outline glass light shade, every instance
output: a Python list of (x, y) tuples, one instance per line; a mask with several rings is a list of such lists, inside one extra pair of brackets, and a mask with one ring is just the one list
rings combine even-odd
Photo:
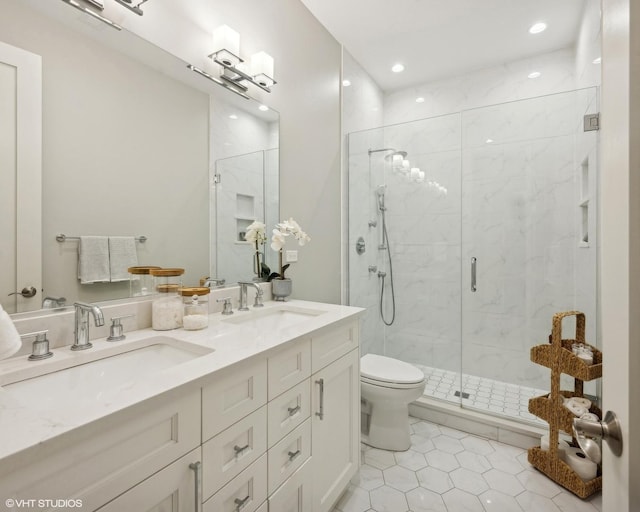
[(274, 78), (274, 59), (270, 55), (263, 51), (254, 54), (251, 58), (251, 71), (254, 78), (259, 84), (268, 87), (274, 84), (273, 76)]
[(420, 174), (420, 169), (415, 167), (410, 169), (410, 178), (414, 180), (418, 179)]
[(240, 52), (239, 34), (228, 26), (227, 25), (223, 25), (213, 30), (213, 52), (218, 54), (216, 58), (228, 65), (235, 66), (239, 64), (238, 56)]
[(403, 159), (402, 163), (402, 167), (403, 171), (409, 172), (411, 166), (410, 165), (410, 161), (406, 159)]

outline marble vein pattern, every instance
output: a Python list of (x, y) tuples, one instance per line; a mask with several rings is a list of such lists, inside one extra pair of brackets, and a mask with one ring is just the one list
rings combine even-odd
[(601, 494), (597, 493), (586, 500), (582, 500), (544, 476), (528, 463), (526, 450), (491, 440), (487, 440), (456, 430), (411, 417), (412, 445), (407, 452), (390, 452), (362, 445), (360, 470), (335, 506), (333, 512), (602, 512)]

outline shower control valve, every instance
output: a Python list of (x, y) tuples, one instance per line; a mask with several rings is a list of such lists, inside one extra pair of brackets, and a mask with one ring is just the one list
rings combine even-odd
[(377, 274), (379, 278), (385, 278), (387, 274), (385, 273), (387, 272), (382, 271), (378, 271), (378, 273)]
[(376, 273), (377, 271), (378, 270), (376, 265), (369, 265), (368, 267), (368, 271), (371, 273)]

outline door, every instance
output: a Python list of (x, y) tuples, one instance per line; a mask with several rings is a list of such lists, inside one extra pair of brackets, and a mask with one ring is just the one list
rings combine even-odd
[(623, 451), (621, 457), (615, 457), (603, 442), (603, 512), (634, 511), (640, 510), (640, 413), (640, 402), (637, 397), (640, 386), (640, 296), (640, 245), (640, 211), (638, 207), (640, 188), (638, 160), (640, 156), (640, 90), (640, 57), (638, 35), (640, 24), (640, 5), (634, 0), (602, 0), (603, 29), (602, 50), (602, 110), (603, 124), (601, 132), (603, 178), (601, 182), (602, 267), (601, 274), (603, 370), (603, 411), (610, 410), (616, 413), (622, 425)]
[(359, 381), (359, 350), (353, 350), (320, 371), (312, 375), (313, 397), (312, 412), (312, 436), (313, 494), (314, 512), (327, 512), (338, 499), (359, 467), (359, 445), (360, 433), (359, 418), (360, 414)]
[[(40, 309), (42, 284), (41, 255), (41, 156), (42, 137), (41, 114), (42, 107), (41, 60), (40, 56), (0, 42), (0, 184), (0, 241), (0, 264), (2, 268), (0, 275), (0, 305), (10, 313)], [(33, 286), (39, 292), (31, 298), (8, 294)]]

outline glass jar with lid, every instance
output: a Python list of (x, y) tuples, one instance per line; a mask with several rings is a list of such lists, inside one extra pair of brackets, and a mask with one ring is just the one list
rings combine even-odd
[(176, 329), (182, 327), (183, 319), (183, 309), (180, 291), (182, 287), (181, 277), (185, 270), (181, 268), (156, 268), (149, 271), (153, 279), (153, 285), (154, 293), (152, 301), (152, 329), (162, 331)]
[(206, 328), (208, 324), (209, 306), (208, 302), (210, 289), (206, 287), (186, 287), (181, 289), (183, 305), (183, 326), (185, 330), (198, 330)]
[(136, 266), (128, 268), (130, 288), (130, 297), (135, 297), (152, 295), (154, 289), (153, 284), (153, 277), (150, 273), (150, 270), (154, 269), (158, 269), (161, 267), (153, 266)]

